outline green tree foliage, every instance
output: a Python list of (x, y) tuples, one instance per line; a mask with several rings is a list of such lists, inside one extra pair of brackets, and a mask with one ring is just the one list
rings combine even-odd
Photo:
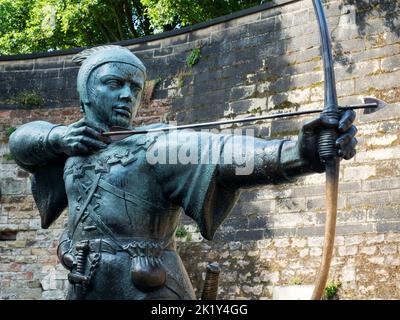
[(213, 18), (225, 15), (243, 9), (258, 5), (269, 1), (267, 0), (262, 1), (246, 0), (141, 0), (141, 3), (146, 7), (146, 14), (149, 18), (153, 29), (156, 32), (161, 32), (209, 20)]
[(144, 9), (139, 0), (134, 1), (126, 0), (0, 0), (0, 53), (5, 54), (24, 53), (62, 49), (81, 46), (89, 46), (101, 43), (113, 42), (141, 36), (151, 33), (149, 20), (144, 16)]
[(84, 46), (90, 46), (134, 38), (174, 29), (204, 21), (242, 9), (257, 5), (266, 1), (236, 0), (0, 0), (0, 54), (14, 54), (56, 50)]

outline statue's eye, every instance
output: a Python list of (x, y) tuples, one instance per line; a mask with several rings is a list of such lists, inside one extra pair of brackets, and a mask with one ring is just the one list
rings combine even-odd
[(107, 80), (106, 84), (111, 87), (112, 87), (116, 88), (121, 86), (121, 81), (120, 81), (116, 79), (109, 79), (111, 80)]
[(138, 94), (141, 90), (141, 89), (140, 87), (136, 85), (132, 85), (131, 87), (131, 91), (134, 93)]

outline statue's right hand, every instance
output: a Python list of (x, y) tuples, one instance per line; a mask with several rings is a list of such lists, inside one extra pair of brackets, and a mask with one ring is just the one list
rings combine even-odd
[(103, 130), (97, 127), (84, 118), (68, 126), (63, 126), (55, 127), (51, 132), (49, 136), (49, 141), (54, 150), (60, 153), (64, 153), (70, 156), (91, 154), (96, 151), (108, 147), (106, 142), (110, 143), (110, 141), (104, 140), (101, 135)]

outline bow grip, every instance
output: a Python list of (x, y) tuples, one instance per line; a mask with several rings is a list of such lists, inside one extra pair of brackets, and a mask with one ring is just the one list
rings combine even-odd
[[(323, 163), (326, 163), (327, 160), (335, 158), (337, 156), (336, 149), (336, 141), (338, 137), (338, 131), (334, 128), (325, 128), (320, 131), (318, 142), (318, 150), (320, 158)], [(338, 112), (332, 111), (323, 111), (322, 114), (325, 118), (339, 120), (340, 117)]]

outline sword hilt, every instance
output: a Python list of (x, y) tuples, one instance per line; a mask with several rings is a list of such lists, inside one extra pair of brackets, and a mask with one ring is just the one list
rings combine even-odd
[(82, 241), (76, 244), (75, 249), (76, 247), (77, 255), (77, 273), (81, 275), (84, 275), (85, 270), (86, 258), (86, 254), (89, 248), (89, 243), (86, 239), (86, 241)]
[(218, 291), (218, 285), (220, 272), (221, 270), (219, 264), (217, 263), (218, 262), (208, 263), (207, 268), (206, 275), (202, 293), (201, 300), (215, 300), (217, 299)]

